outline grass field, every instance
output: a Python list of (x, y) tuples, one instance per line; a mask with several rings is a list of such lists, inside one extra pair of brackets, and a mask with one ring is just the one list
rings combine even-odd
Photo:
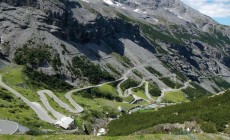
[(188, 102), (189, 100), (185, 97), (185, 93), (184, 93), (180, 90), (176, 90), (178, 91), (169, 92), (165, 92), (165, 95), (163, 99), (164, 101), (169, 102), (177, 103), (184, 102)]
[(118, 96), (118, 92), (117, 92), (116, 88), (108, 84), (103, 84), (102, 86), (98, 87), (99, 91), (104, 94), (109, 93), (115, 96)]
[(141, 99), (149, 100), (146, 96), (144, 91), (140, 89), (134, 89), (133, 92), (133, 94), (137, 96), (143, 98)]
[(154, 135), (132, 135), (128, 136), (118, 137), (96, 136), (92, 136), (76, 135), (49, 135), (37, 136), (19, 135), (1, 135), (0, 138), (2, 140), (45, 140), (49, 139), (58, 140), (206, 140), (210, 139), (221, 140), (229, 139), (227, 135), (213, 134), (197, 134), (179, 135), (160, 134), (156, 134)]
[(25, 81), (25, 77), (23, 73), (22, 72), (23, 66), (8, 66), (8, 67), (1, 69), (0, 68), (0, 73), (1, 73), (5, 82), (9, 83), (14, 85), (24, 83)]
[(122, 97), (123, 101), (129, 103), (135, 99), (130, 95), (131, 96), (126, 97)]
[(89, 110), (94, 110), (96, 111), (103, 112), (103, 107), (109, 107), (115, 110), (120, 106), (126, 110), (127, 110), (135, 106), (135, 105), (130, 104), (126, 103), (113, 101), (102, 98), (98, 98), (92, 99), (82, 97), (80, 96), (74, 95), (72, 96), (74, 100), (85, 108)]
[(45, 122), (40, 120), (35, 112), (21, 100), (8, 91), (7, 91), (4, 89), (0, 88), (0, 119), (8, 119), (14, 121), (15, 121), (30, 128), (37, 129), (56, 129), (56, 128), (48, 123)]

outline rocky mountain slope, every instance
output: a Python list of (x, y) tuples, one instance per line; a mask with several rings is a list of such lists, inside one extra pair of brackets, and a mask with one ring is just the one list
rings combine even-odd
[[(118, 78), (125, 71), (133, 67), (149, 61), (155, 58), (157, 60), (148, 64), (162, 74), (170, 77), (173, 73), (177, 74), (177, 82), (180, 83), (189, 79), (201, 83), (201, 86), (214, 93), (223, 90), (220, 83), (226, 81), (230, 82), (230, 58), (229, 54), (230, 48), (230, 27), (221, 25), (216, 22), (212, 19), (202, 14), (186, 5), (179, 0), (72, 0), (0, 0), (0, 18), (1, 58), (15, 63), (32, 66), (35, 69), (49, 75), (58, 75), (63, 79), (75, 85), (80, 85), (90, 82), (90, 75), (96, 75), (89, 72), (84, 72), (86, 69), (79, 67), (85, 64), (89, 64), (88, 69), (97, 67), (97, 74), (100, 79), (93, 82), (98, 83), (114, 78)], [(143, 67), (137, 69), (140, 74), (147, 79), (151, 79), (158, 84), (159, 88), (167, 88), (167, 86), (161, 81), (159, 77), (151, 73)], [(129, 76), (139, 81), (142, 79), (134, 72)], [(82, 63), (76, 63), (82, 60)]]

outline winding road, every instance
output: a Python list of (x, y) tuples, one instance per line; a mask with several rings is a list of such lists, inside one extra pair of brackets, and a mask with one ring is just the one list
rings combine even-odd
[(145, 88), (145, 94), (147, 98), (151, 101), (153, 101), (153, 99), (149, 92), (149, 83), (150, 82), (146, 81)]
[(81, 112), (81, 108), (75, 107), (75, 109), (73, 109), (67, 104), (62, 101), (54, 94), (53, 93), (52, 91), (48, 90), (40, 90), (42, 91), (38, 91), (37, 93), (41, 98), (45, 98), (43, 100), (45, 99), (46, 101), (46, 96), (43, 94), (46, 94), (50, 96), (55, 102), (59, 104), (59, 106), (60, 106), (66, 110), (72, 113), (80, 113)]
[(5, 89), (9, 91), (14, 94), (14, 95), (18, 97), (24, 102), (32, 109), (34, 110), (41, 120), (45, 121), (49, 123), (53, 124), (57, 123), (57, 120), (54, 119), (49, 116), (48, 113), (39, 103), (35, 102), (31, 102), (19, 93), (13, 89), (2, 82), (2, 75), (0, 75), (0, 86), (1, 86)]
[(0, 120), (0, 135), (6, 135), (4, 134), (11, 135), (17, 132), (19, 127), (18, 124), (12, 121), (6, 120)]
[(185, 89), (189, 86), (191, 86), (188, 84), (192, 81), (189, 80), (185, 82), (183, 87), (182, 87), (178, 89), (170, 89), (172, 88), (166, 89), (162, 89), (161, 92), (161, 96), (159, 96), (156, 102), (158, 103), (162, 102), (163, 97), (165, 96), (165, 92), (171, 92), (180, 90)]
[[(126, 71), (126, 72), (122, 77), (117, 80), (112, 81), (92, 86), (89, 86), (77, 89), (74, 89), (70, 91), (65, 94), (65, 98), (73, 105), (74, 109), (67, 104), (60, 100), (52, 91), (48, 90), (41, 90), (36, 93), (40, 96), (40, 99), (44, 105), (45, 109), (41, 104), (37, 102), (31, 102), (18, 92), (13, 89), (2, 82), (2, 77), (0, 74), (0, 86), (1, 86), (12, 93), (16, 96), (23, 100), (30, 108), (34, 110), (40, 119), (49, 123), (54, 124), (59, 124), (62, 119), (67, 117), (59, 112), (52, 108), (47, 99), (46, 95), (50, 96), (59, 106), (68, 111), (72, 113), (80, 113), (84, 111), (83, 107), (76, 103), (72, 97), (71, 97), (73, 93), (88, 89), (102, 86), (103, 84), (107, 84), (115, 82), (120, 82), (117, 86), (117, 90), (119, 94), (119, 96), (123, 96), (131, 94), (134, 98), (135, 100), (133, 101), (141, 100), (142, 98), (132, 94), (132, 89), (135, 88), (141, 87), (144, 83), (146, 83), (145, 88), (145, 93), (147, 97), (151, 100), (152, 100), (152, 98), (148, 90), (148, 82), (143, 79), (141, 83), (136, 87), (132, 87), (128, 89), (125, 90), (124, 94), (122, 93), (121, 84), (127, 80), (128, 78), (128, 74), (134, 69), (142, 67), (151, 62), (156, 60), (157, 59), (152, 59), (152, 60), (142, 64), (138, 66), (136, 66)], [(53, 118), (49, 116), (48, 110), (53, 115), (56, 119)], [(146, 100), (148, 103), (149, 101), (145, 99), (142, 100)]]
[[(117, 85), (117, 89), (119, 96), (124, 96), (122, 92), (121, 85), (123, 83), (127, 80), (128, 80), (128, 76), (127, 75), (133, 70), (138, 68), (143, 67), (147, 64), (157, 60), (158, 59), (151, 59), (153, 60), (144, 63), (138, 66), (136, 66), (128, 70), (120, 79), (121, 80), (123, 80)], [(127, 88), (126, 90), (128, 90)], [(125, 91), (124, 92), (125, 94)]]
[(66, 116), (62, 114), (53, 109), (50, 105), (44, 93), (45, 92), (49, 95), (48, 92), (45, 91), (38, 91), (37, 93), (40, 97), (41, 100), (49, 112), (50, 111), (53, 115), (54, 116), (59, 120), (60, 120), (64, 117)]

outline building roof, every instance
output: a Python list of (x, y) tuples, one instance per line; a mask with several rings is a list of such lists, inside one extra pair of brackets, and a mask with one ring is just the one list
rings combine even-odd
[(61, 121), (60, 119), (56, 124), (60, 125), (62, 128), (67, 129), (68, 129), (73, 122), (74, 122), (74, 119), (73, 119), (69, 117), (63, 117), (62, 119), (61, 117)]

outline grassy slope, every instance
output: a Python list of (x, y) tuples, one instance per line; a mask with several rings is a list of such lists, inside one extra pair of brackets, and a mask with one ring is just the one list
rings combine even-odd
[[(1, 118), (6, 118), (20, 123), (30, 128), (41, 128), (56, 129), (55, 127), (45, 122), (39, 120), (39, 119), (36, 113), (26, 105), (23, 101), (19, 99), (11, 93), (1, 88), (1, 92), (5, 92), (6, 93), (14, 98), (12, 101), (8, 101), (1, 99), (0, 100), (0, 104), (4, 104), (5, 107), (1, 107), (0, 110), (1, 114)], [(4, 81), (14, 89), (19, 92), (24, 96), (31, 101), (35, 101), (40, 102), (38, 95), (35, 93), (35, 89), (31, 89), (27, 86), (25, 84), (26, 77), (25, 76), (22, 72), (23, 67), (21, 66), (10, 66), (3, 69), (0, 69), (0, 73), (2, 76)], [(15, 113), (13, 113), (9, 110), (15, 110)], [(33, 124), (35, 125), (30, 125)]]
[(22, 66), (11, 66), (7, 67), (3, 69), (0, 70), (1, 75), (2, 74), (4, 81), (8, 82), (6, 83), (15, 84), (13, 85), (17, 84), (24, 83), (25, 79), (25, 77), (21, 72), (23, 68)]
[(115, 110), (120, 106), (124, 108), (126, 110), (130, 109), (131, 108), (135, 106), (127, 103), (119, 102), (117, 102), (101, 98), (90, 99), (79, 96), (78, 97), (76, 92), (76, 95), (74, 95), (72, 96), (76, 102), (83, 106), (83, 109), (85, 106), (86, 110), (93, 110), (101, 112), (103, 112), (103, 107), (109, 107)]
[(222, 140), (226, 139), (228, 137), (226, 135), (210, 134), (201, 134), (183, 135), (172, 135), (162, 134), (158, 134), (156, 135), (148, 135), (134, 136), (116, 137), (104, 137), (92, 136), (74, 135), (49, 135), (37, 136), (19, 135), (11, 135), (0, 136), (0, 139), (3, 140), (19, 140), (17, 139), (24, 140), (32, 140), (30, 139), (37, 140), (56, 139), (72, 140), (76, 139), (74, 140), (154, 140), (160, 140), (164, 139), (171, 140), (179, 139), (188, 140), (192, 140), (196, 139), (203, 140), (211, 139)]
[(130, 102), (134, 100), (133, 96), (129, 95), (131, 96), (126, 97), (122, 97), (123, 101), (126, 102), (130, 103)]
[[(54, 101), (48, 96), (47, 97), (51, 106), (56, 110), (64, 114), (69, 116), (69, 115), (73, 116), (81, 122), (84, 121), (91, 121), (93, 120), (84, 120), (86, 119), (83, 117), (87, 116), (93, 118), (94, 118), (94, 115), (100, 116), (102, 114), (106, 114), (104, 113), (108, 112), (112, 113), (117, 112), (117, 108), (121, 105), (123, 109), (127, 110), (134, 107), (134, 105), (126, 104), (128, 103), (117, 102), (110, 100), (109, 100), (102, 98), (97, 98), (93, 99), (85, 98), (78, 96), (74, 95), (76, 96), (73, 96), (76, 102), (82, 105), (86, 111), (83, 113), (81, 117), (77, 117), (76, 114), (71, 113), (62, 108)], [(23, 73), (22, 71), (23, 67), (21, 66), (15, 66), (13, 67), (11, 66), (0, 70), (1, 75), (2, 74), (4, 82), (5, 82), (14, 89), (31, 101), (35, 101), (40, 103), (44, 106), (39, 98), (39, 97), (36, 92), (45, 88), (39, 87), (37, 87), (37, 88), (26, 85), (26, 77)], [(37, 116), (33, 110), (29, 110), (28, 112), (22, 109), (18, 109), (20, 110), (18, 111), (23, 113), (18, 113), (17, 117), (21, 119), (21, 120), (19, 120), (15, 119), (12, 114), (6, 113), (8, 112), (10, 108), (8, 110), (4, 108), (2, 108), (1, 113), (3, 112), (6, 115), (2, 116), (2, 117), (11, 119), (23, 124), (27, 125), (25, 126), (30, 126), (30, 124), (26, 124), (20, 121), (26, 119), (29, 115), (35, 116), (36, 120), (40, 120), (37, 117)], [(104, 93), (108, 93), (113, 95), (118, 96), (118, 94), (115, 88), (110, 85), (106, 84), (98, 88), (100, 92)], [(72, 106), (69, 102), (64, 96), (65, 93), (62, 93), (53, 91), (62, 101), (66, 103), (72, 107)], [(41, 124), (42, 127), (46, 128), (47, 127), (43, 125), (45, 124)], [(44, 123), (41, 121), (36, 121), (39, 123)], [(50, 128), (54, 128), (53, 127), (48, 124)], [(25, 116), (23, 112), (27, 112)], [(11, 103), (6, 104), (10, 106)], [(18, 101), (21, 103), (23, 101)], [(37, 123), (33, 123), (31, 124), (35, 124)]]
[(144, 91), (140, 89), (135, 89), (134, 91), (133, 89), (133, 94), (137, 95), (137, 96), (147, 100), (149, 100), (146, 96)]
[(77, 94), (79, 93), (76, 93), (72, 95), (72, 96), (75, 101), (84, 108), (84, 111), (79, 117), (75, 118), (78, 126), (83, 123), (88, 126), (89, 129), (87, 130), (92, 131), (90, 126), (94, 121), (95, 118), (115, 117), (119, 114), (120, 114), (118, 111), (118, 107), (120, 106), (126, 111), (130, 110), (129, 109), (134, 107), (136, 105), (127, 104), (129, 103), (118, 102), (101, 98), (95, 98), (93, 99), (89, 98), (85, 98), (79, 95)]
[(3, 69), (0, 69), (0, 73), (2, 76), (4, 82), (8, 85), (15, 90), (19, 92), (24, 96), (31, 101), (40, 101), (38, 95), (37, 96), (36, 91), (39, 89), (32, 89), (25, 84), (26, 80), (26, 76), (22, 73), (23, 66), (10, 66)]
[(166, 92), (164, 97), (163, 100), (167, 102), (179, 103), (180, 102), (188, 102), (189, 101), (185, 96), (185, 92), (184, 94), (181, 90), (177, 90), (177, 91), (170, 92)]
[[(134, 133), (134, 132), (160, 124), (167, 123), (184, 123), (185, 121), (189, 121), (193, 120), (200, 123), (204, 122), (208, 122), (213, 123), (216, 129), (221, 132), (225, 130), (225, 126), (230, 122), (230, 101), (229, 103), (230, 97), (230, 91), (225, 92), (227, 93), (218, 96), (212, 97), (204, 97), (191, 102), (178, 104), (177, 105), (169, 106), (159, 109), (156, 111), (140, 113), (134, 113), (130, 115), (123, 115), (120, 119), (110, 122), (108, 128), (109, 130), (108, 135), (125, 135)], [(174, 113), (178, 113), (177, 115)]]
[(189, 87), (185, 89), (182, 89), (182, 92), (186, 93), (187, 97), (188, 96), (187, 98), (190, 100), (194, 100), (198, 99), (202, 97), (211, 95), (211, 93), (203, 88), (197, 84), (192, 82), (193, 83), (189, 83), (195, 88)]
[(115, 88), (112, 86), (108, 84), (105, 84), (99, 87), (98, 88), (100, 92), (104, 94), (109, 93), (115, 96), (118, 96), (118, 92), (117, 92), (116, 88)]
[[(7, 91), (4, 89), (0, 88), (0, 107), (1, 105), (0, 110), (1, 113), (0, 118), (12, 120), (18, 122), (23, 125), (27, 126), (30, 128), (39, 129), (37, 128), (55, 129), (55, 127), (45, 122), (39, 120), (39, 119), (35, 112), (30, 108), (26, 104), (11, 93)], [(11, 100), (4, 100), (3, 96), (3, 94), (10, 96)], [(32, 124), (34, 125), (31, 125)]]

